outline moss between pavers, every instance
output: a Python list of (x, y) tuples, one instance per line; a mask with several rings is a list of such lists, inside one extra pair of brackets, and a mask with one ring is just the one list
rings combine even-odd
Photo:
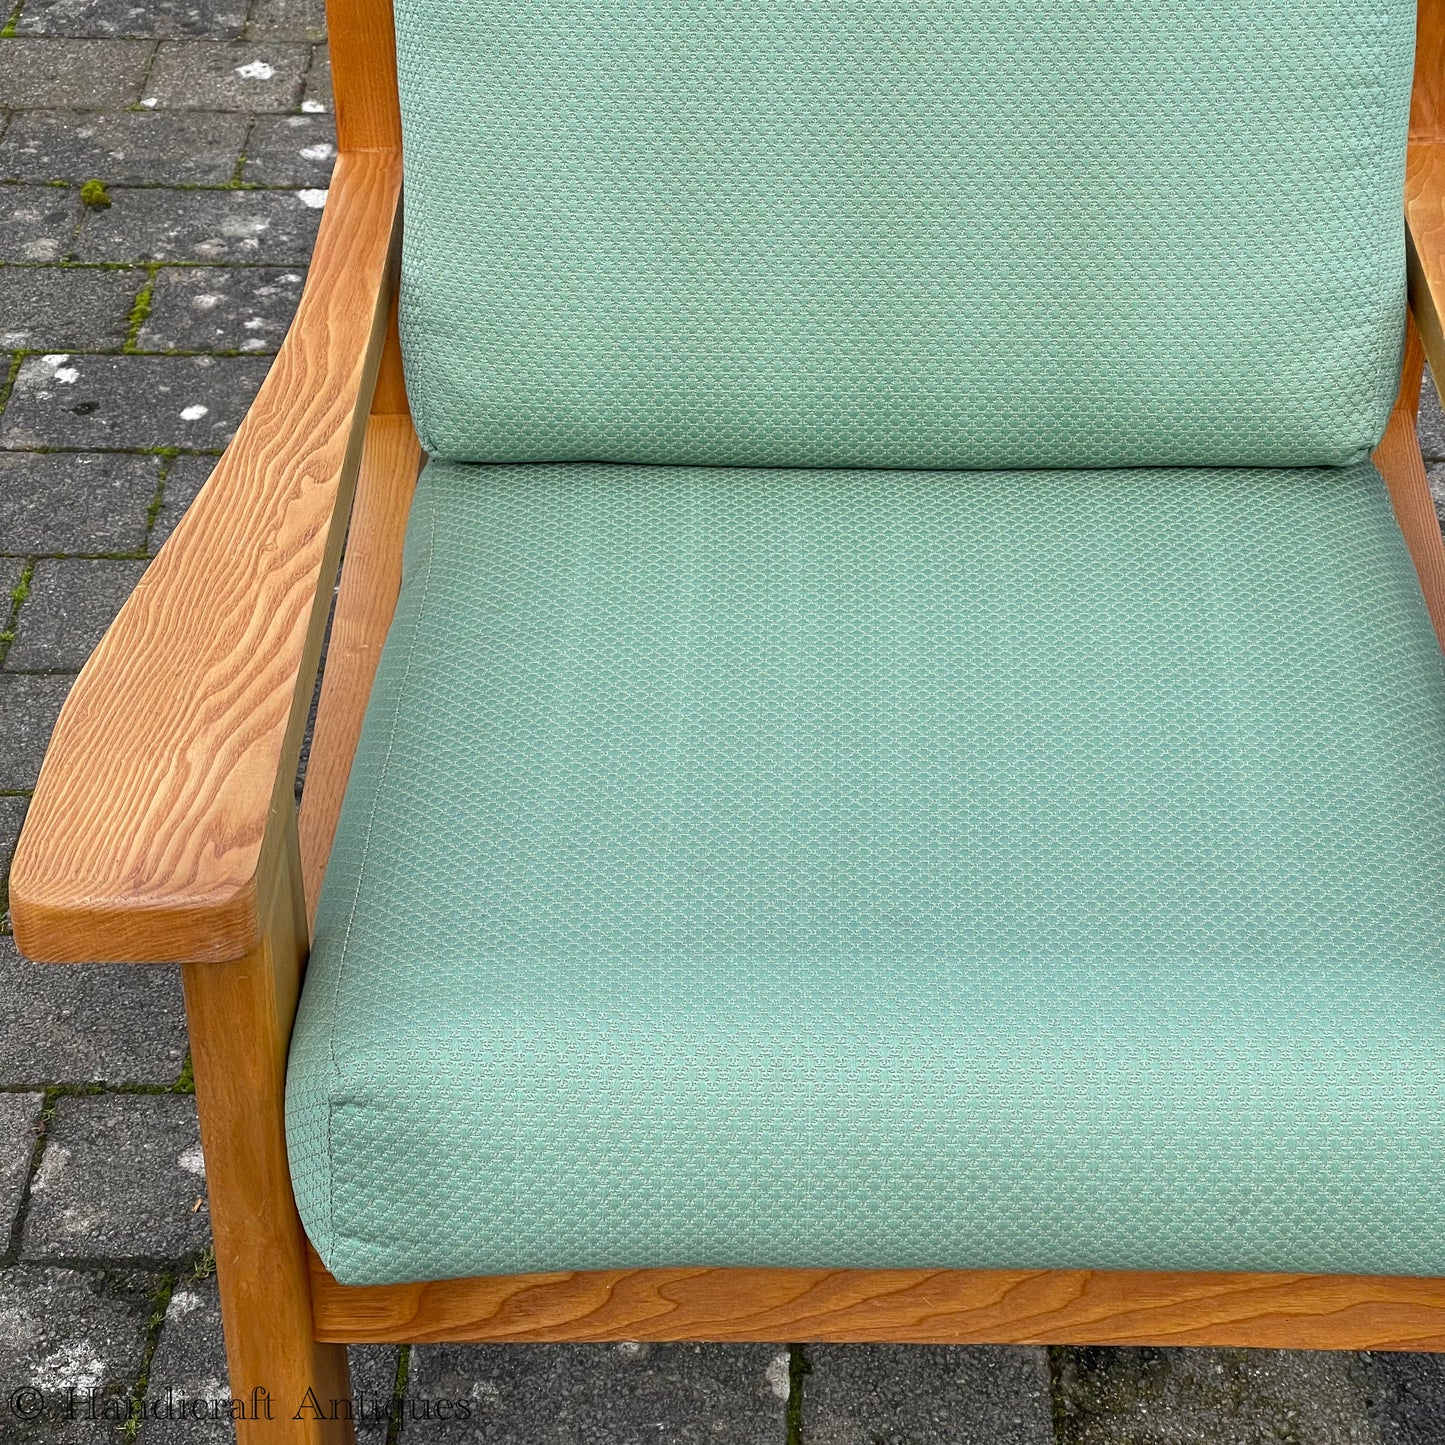
[(156, 278), (154, 266), (147, 268), (147, 280), (135, 299), (127, 320), (126, 338), (122, 349), (126, 352), (136, 352), (138, 336), (149, 314), (154, 294)]

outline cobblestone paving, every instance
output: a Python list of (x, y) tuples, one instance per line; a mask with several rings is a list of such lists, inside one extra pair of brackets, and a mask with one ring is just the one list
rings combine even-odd
[[(320, 0), (18, 0), (0, 28), (0, 891), (50, 728), (73, 676), (205, 477), (253, 395), (290, 320), (324, 199), (334, 145)], [(520, 1346), (356, 1349), (352, 1370), (364, 1445), (655, 1441), (806, 1445), (1146, 1445), (1150, 1442), (1377, 1442), (1386, 1445), (1445, 1440), (1445, 1371), (1429, 1356), (1162, 1350)], [(0, 933), (0, 1441), (228, 1441), (230, 1426), (165, 1413), (225, 1394), (226, 1378), (179, 982), (172, 968), (31, 966), (16, 954), (7, 921)], [(1445, 506), (1445, 416), (1429, 390), (1420, 426), (1437, 496)]]

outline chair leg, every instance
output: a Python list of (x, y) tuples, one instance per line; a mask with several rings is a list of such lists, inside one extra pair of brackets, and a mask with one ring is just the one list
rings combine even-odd
[(182, 970), (208, 1188), (232, 1400), (240, 1445), (352, 1445), (354, 1437), (345, 1346), (315, 1340), (303, 1228), (294, 1204), (284, 1136), (284, 1081), (288, 1046), (308, 944), (294, 809), (288, 806), (283, 839), (260, 896), (267, 917), (261, 944), (233, 962), (185, 964)]

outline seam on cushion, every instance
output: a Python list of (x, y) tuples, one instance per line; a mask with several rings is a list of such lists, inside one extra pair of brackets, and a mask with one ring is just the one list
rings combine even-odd
[(436, 534), (436, 506), (430, 506), (426, 569), (423, 575), (412, 635), (398, 688), (381, 769), (373, 795), (355, 886), (339, 951), (332, 992), (330, 1012), (331, 1025), (328, 1034), (328, 1061), (331, 1067), (332, 1087), (328, 1089), (326, 1104), (327, 1219), (329, 1241), (334, 1252), (337, 1236), (334, 1213), (335, 1174), (332, 1129), (335, 1096), (339, 1089), (342, 1077), (335, 1049), (339, 996), (360, 893), (370, 855), (375, 822), (396, 741), (400, 714), (421, 632), (433, 572)]

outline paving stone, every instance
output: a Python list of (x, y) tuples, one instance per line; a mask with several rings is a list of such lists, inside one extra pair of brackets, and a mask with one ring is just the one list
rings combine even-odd
[(336, 157), (335, 123), (328, 114), (258, 116), (247, 141), (243, 180), (257, 185), (312, 187), (327, 187)]
[(18, 554), (138, 552), (145, 547), (148, 512), (157, 490), (158, 458), (110, 453), (54, 453), (0, 452), (0, 548)]
[[(216, 1278), (212, 1275), (202, 1279), (184, 1278), (171, 1295), (147, 1382), (147, 1416), (139, 1434), (142, 1445), (179, 1445), (193, 1441), (203, 1445), (228, 1445), (236, 1439), (231, 1421), (219, 1418), (212, 1402), (226, 1400), (229, 1388)], [(399, 1352), (394, 1345), (349, 1348), (353, 1409), (358, 1445), (385, 1445)]]
[[(45, 676), (0, 673), (0, 792), (28, 791), (33, 788), (55, 720), (73, 679), (68, 676)], [(0, 1018), (10, 1017), (0, 1012)]]
[(0, 262), (52, 262), (60, 260), (67, 250), (82, 211), (79, 193), (73, 189), (53, 186), (21, 185), (0, 190)]
[(147, 562), (104, 559), (40, 559), (34, 567), (28, 597), (20, 610), (15, 639), (4, 662), (9, 672), (79, 671), (146, 570)]
[(66, 40), (9, 38), (0, 40), (0, 108), (40, 108), (58, 106), (97, 108), (126, 106), (137, 100), (154, 47), (150, 41), (85, 39)]
[(147, 278), (145, 270), (44, 266), (7, 266), (0, 269), (0, 350), (24, 350), (82, 348), (89, 350), (120, 349), (126, 340), (130, 311)]
[(224, 185), (231, 181), (244, 146), (248, 124), (246, 116), (226, 113), (170, 113), (147, 111), (93, 114), (58, 109), (16, 114), (0, 142), (0, 180), (69, 181), (80, 183), (96, 177), (113, 186), (162, 182), (191, 185)]
[[(7, 1396), (0, 1419), (0, 1441), (59, 1445), (117, 1445), (117, 1425), (128, 1413), (128, 1396), (143, 1361), (148, 1323), (159, 1280), (154, 1274), (129, 1270), (95, 1274), (54, 1267), (19, 1267), (0, 1272), (0, 1380)], [(37, 1390), (23, 1405), (43, 1405), (44, 1415), (30, 1422), (16, 1418), (14, 1390)]]
[(302, 111), (312, 113), (331, 112), (334, 107), (329, 49), (319, 45), (313, 53), (312, 62), (306, 76), (301, 107)]
[(284, 337), (301, 294), (305, 271), (298, 268), (226, 267), (191, 268), (167, 267), (158, 272), (150, 310), (137, 342), (140, 351), (249, 351), (274, 354)]
[(1423, 377), (1417, 430), (1423, 455), (1427, 462), (1445, 460), (1445, 411), (1442, 411), (1441, 402), (1430, 371), (1427, 366)]
[(353, 1405), (353, 1417), (358, 1445), (384, 1445), (388, 1435), (391, 1416), (395, 1411), (394, 1393), (399, 1353), (398, 1346), (348, 1346), (348, 1357)]
[(1059, 1350), (1056, 1357), (1055, 1403), (1060, 1445), (1192, 1445), (1205, 1441), (1228, 1440), (1231, 1445), (1268, 1445), (1287, 1440), (1294, 1445), (1378, 1445), (1381, 1435), (1370, 1414), (1371, 1378), (1367, 1363), (1358, 1355), (1332, 1352), (1292, 1352), (1268, 1350), (1091, 1348)]
[(163, 501), (152, 527), (149, 543), (150, 551), (154, 554), (168, 537), (215, 467), (216, 458), (203, 456), (179, 456), (174, 459), (165, 475)]
[(27, 561), (23, 556), (11, 556), (0, 560), (0, 625), (8, 618), (14, 602), (13, 591), (19, 584)]
[(0, 1093), (0, 1250), (7, 1248), (29, 1175), (43, 1102), (41, 1093)]
[(219, 1418), (212, 1402), (224, 1401), (230, 1393), (215, 1274), (203, 1279), (185, 1278), (176, 1285), (170, 1297), (147, 1382), (146, 1413), (139, 1435), (144, 1445), (160, 1442), (195, 1442), (199, 1445), (219, 1445), (236, 1440), (231, 1421)]
[(1038, 1348), (880, 1346), (812, 1346), (806, 1352), (811, 1371), (804, 1378), (802, 1436), (808, 1445), (948, 1445), (966, 1440), (971, 1445), (1053, 1445), (1054, 1437), (1047, 1352)]
[(1382, 1445), (1438, 1445), (1445, 1437), (1445, 1356), (1433, 1353), (1376, 1353), (1366, 1357), (1374, 1385), (1373, 1412), (1380, 1431)]
[(784, 1439), (788, 1376), (786, 1352), (770, 1346), (669, 1345), (503, 1345), (499, 1346), (417, 1346), (412, 1349), (402, 1439), (410, 1445), (479, 1441), (521, 1445), (612, 1445), (616, 1442), (663, 1440), (680, 1445), (717, 1441), (719, 1445), (777, 1445)]
[(15, 29), (21, 36), (74, 36), (171, 38), (198, 36), (213, 39), (238, 38), (246, 21), (245, 0), (26, 0)]
[(76, 259), (87, 261), (235, 262), (292, 266), (307, 264), (322, 214), (318, 198), (309, 191), (168, 190), (164, 189), (114, 190), (112, 207), (88, 215), (76, 243)]
[(292, 110), (298, 103), (310, 55), (308, 47), (272, 40), (260, 40), (234, 43), (162, 41), (148, 78), (143, 103), (155, 102), (158, 109), (259, 112)]
[(229, 441), (269, 367), (268, 359), (243, 357), (70, 356), (58, 353), (28, 358), (22, 363), (6, 410), (0, 418), (0, 448), (13, 449), (46, 446), (127, 449), (178, 447), (190, 450), (221, 450)]
[(4, 920), (4, 930), (9, 929), (8, 904), (8, 876), (15, 848), (28, 806), (28, 800), (25, 796), (0, 796), (0, 915)]
[(187, 1094), (111, 1094), (60, 1097), (47, 1130), (45, 1145), (32, 1180), (21, 1245), (21, 1258), (27, 1261), (149, 1259), (172, 1259), (197, 1254), (210, 1243), (209, 1217), (204, 1205), (205, 1179), (194, 1096)]
[(326, 38), (326, 17), (324, 0), (253, 0), (247, 23), (247, 37), (253, 39), (269, 39), (318, 43)]
[(185, 1015), (178, 968), (168, 965), (90, 964), (65, 966), (34, 964), (20, 957), (13, 938), (0, 936), (0, 1017), (6, 1021), (0, 1032), (0, 1085), (119, 1084), (173, 1084), (182, 1070), (186, 1051)]

